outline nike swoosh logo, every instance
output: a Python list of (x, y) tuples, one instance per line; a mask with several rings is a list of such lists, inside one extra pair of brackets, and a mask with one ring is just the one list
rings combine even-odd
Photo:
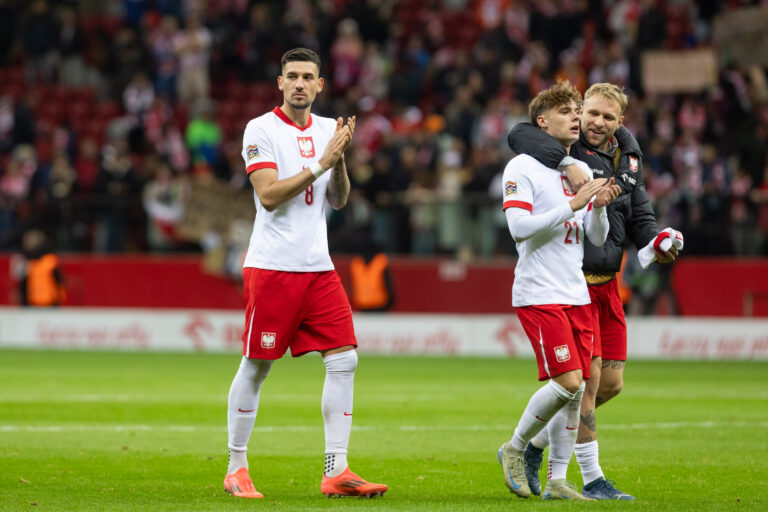
[(535, 415), (536, 419), (538, 419), (540, 421), (545, 422), (549, 420), (547, 420), (542, 418), (537, 415)]
[(572, 427), (574, 428), (566, 426), (566, 430), (577, 430), (578, 427)]
[(240, 408), (238, 408), (238, 411), (244, 413), (249, 413), (255, 411), (255, 409), (248, 410), (244, 410)]
[(511, 485), (515, 490), (519, 490), (521, 488), (521, 484), (516, 484), (512, 476), (511, 470), (509, 469), (507, 470), (509, 481)]
[(344, 414), (343, 412), (344, 416), (352, 416), (352, 413), (350, 413), (344, 412)]
[(596, 153), (592, 151), (587, 150), (586, 153), (589, 155), (595, 155)]

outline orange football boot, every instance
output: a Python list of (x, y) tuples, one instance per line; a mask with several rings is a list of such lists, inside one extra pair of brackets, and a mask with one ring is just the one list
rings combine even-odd
[(373, 497), (382, 495), (388, 490), (387, 486), (383, 484), (369, 483), (354, 473), (347, 467), (342, 474), (332, 478), (323, 475), (321, 487), (321, 491), (326, 497), (346, 496)]
[(236, 497), (247, 498), (263, 498), (263, 495), (256, 490), (248, 473), (247, 468), (243, 467), (234, 472), (236, 473), (227, 474), (224, 480), (223, 484), (226, 491)]

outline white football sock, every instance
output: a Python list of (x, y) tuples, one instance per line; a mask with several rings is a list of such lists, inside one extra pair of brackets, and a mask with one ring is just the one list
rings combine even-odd
[(547, 426), (550, 442), (548, 480), (559, 479), (565, 479), (568, 465), (572, 455), (578, 431), (580, 406), (585, 386), (583, 382), (574, 396), (552, 419)]
[(527, 444), (549, 421), (557, 412), (575, 396), (554, 381), (551, 380), (532, 395), (510, 441), (513, 448), (520, 450), (524, 450)]
[(355, 350), (350, 350), (325, 357), (323, 361), (326, 367), (326, 376), (322, 396), (322, 412), (325, 428), (325, 451), (326, 455), (325, 474), (330, 477), (338, 476), (348, 467), (346, 457), (351, 428), (352, 417), (354, 374), (359, 359)]
[(531, 439), (530, 443), (539, 449), (544, 450), (549, 444), (549, 438), (548, 429), (544, 428), (535, 436)]
[(598, 449), (598, 442), (595, 440), (587, 443), (577, 444), (573, 448), (582, 473), (584, 486), (604, 476), (599, 464)]
[(243, 467), (248, 467), (246, 455), (247, 446), (257, 413), (261, 385), (270, 372), (272, 360), (249, 359), (243, 356), (240, 366), (229, 391), (227, 420), (229, 456), (228, 473), (232, 473)]

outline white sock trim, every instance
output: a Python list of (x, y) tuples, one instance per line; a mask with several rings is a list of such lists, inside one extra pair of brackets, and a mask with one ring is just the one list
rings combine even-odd
[(584, 486), (604, 476), (599, 463), (599, 452), (597, 440), (586, 443), (576, 444), (574, 447), (574, 452), (582, 474)]
[[(548, 382), (548, 384), (552, 389), (555, 394), (559, 397), (567, 401), (572, 400), (575, 396), (576, 393), (572, 393), (567, 390), (556, 382), (551, 379)], [(582, 387), (584, 384), (582, 381)]]
[(329, 355), (323, 358), (323, 361), (327, 368), (329, 363), (345, 359), (350, 358), (355, 360), (355, 367), (356, 367), (358, 359), (357, 351), (353, 349), (346, 351), (337, 353)]

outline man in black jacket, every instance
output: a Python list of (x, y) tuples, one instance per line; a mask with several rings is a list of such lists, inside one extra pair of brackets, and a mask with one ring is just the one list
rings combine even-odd
[[(627, 97), (618, 86), (606, 82), (592, 85), (586, 92), (580, 120), (580, 140), (571, 147), (570, 155), (566, 154), (561, 144), (541, 130), (527, 123), (517, 124), (509, 134), (508, 141), (513, 151), (530, 155), (549, 167), (564, 169), (573, 188), (577, 189), (590, 179), (572, 161), (576, 159), (586, 162), (592, 170), (595, 178), (614, 178), (622, 193), (607, 207), (610, 229), (606, 243), (599, 248), (585, 240), (583, 268), (592, 301), (595, 335), (591, 374), (581, 404), (581, 419), (575, 451), (584, 479), (583, 496), (601, 499), (633, 500), (632, 496), (617, 489), (605, 478), (599, 465), (596, 432), (595, 408), (617, 395), (622, 388), (627, 345), (626, 326), (622, 302), (619, 296), (616, 275), (621, 266), (625, 241), (630, 240), (638, 249), (650, 245), (657, 248), (660, 241), (660, 230), (644, 186), (640, 148), (633, 136), (622, 125)], [(532, 492), (539, 488), (538, 469), (541, 463), (543, 449), (548, 443), (545, 430), (528, 444), (526, 452), (526, 472)], [(677, 249), (673, 247), (666, 252), (656, 251), (656, 260), (662, 263), (672, 262), (678, 255)]]

